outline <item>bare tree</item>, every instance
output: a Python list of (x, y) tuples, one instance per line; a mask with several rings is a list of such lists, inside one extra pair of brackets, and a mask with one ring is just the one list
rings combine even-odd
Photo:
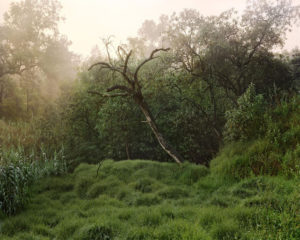
[[(166, 52), (170, 48), (162, 48), (153, 50), (149, 57), (147, 58), (138, 65), (132, 73), (128, 68), (128, 63), (130, 58), (132, 54), (132, 50), (128, 53), (123, 49), (119, 47), (119, 57), (121, 50), (125, 58), (121, 58), (124, 64), (120, 67), (112, 65), (112, 63), (102, 62), (98, 62), (92, 65), (89, 69), (90, 70), (96, 66), (100, 66), (102, 70), (103, 69), (107, 69), (113, 72), (119, 73), (122, 77), (124, 84), (120, 85), (118, 84), (107, 88), (106, 93), (102, 93), (95, 91), (89, 91), (89, 93), (95, 94), (99, 95), (103, 97), (132, 97), (141, 110), (145, 116), (146, 120), (159, 143), (165, 152), (167, 152), (176, 162), (180, 164), (183, 160), (181, 156), (169, 142), (164, 138), (157, 125), (148, 105), (143, 96), (142, 91), (142, 87), (138, 75), (143, 66), (147, 63), (158, 57), (155, 54), (162, 51)], [(117, 90), (119, 91), (116, 93), (111, 93)]]

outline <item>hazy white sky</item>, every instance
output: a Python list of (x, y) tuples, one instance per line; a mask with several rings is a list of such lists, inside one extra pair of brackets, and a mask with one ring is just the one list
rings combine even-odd
[[(97, 44), (101, 43), (101, 39), (110, 35), (114, 35), (118, 39), (123, 41), (129, 36), (135, 36), (139, 27), (140, 27), (144, 20), (149, 19), (157, 20), (162, 13), (168, 15), (175, 11), (178, 12), (185, 8), (193, 8), (199, 10), (202, 14), (207, 15), (217, 14), (228, 9), (233, 8), (242, 11), (246, 5), (246, 0), (60, 0), (63, 6), (62, 14), (66, 18), (65, 22), (60, 24), (61, 33), (65, 34), (72, 43), (71, 49), (77, 53), (85, 55), (89, 54), (92, 47)], [(293, 31), (288, 36), (285, 48), (289, 50), (300, 45), (300, 26), (295, 26)], [(0, 12), (1, 16), (8, 10), (10, 3), (19, 0), (0, 0)], [(300, 0), (292, 0), (294, 4), (300, 5)]]

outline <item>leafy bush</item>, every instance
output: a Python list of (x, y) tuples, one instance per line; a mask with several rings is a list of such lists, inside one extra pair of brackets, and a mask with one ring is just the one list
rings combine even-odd
[(226, 111), (225, 115), (227, 121), (225, 125), (225, 138), (227, 141), (240, 140), (248, 140), (258, 136), (260, 132), (264, 127), (263, 115), (266, 109), (266, 103), (262, 95), (256, 95), (255, 87), (254, 84), (250, 84), (248, 88), (244, 94), (237, 100), (238, 107), (228, 111)]
[[(233, 140), (238, 138), (239, 140), (226, 145), (220, 152), (216, 158), (212, 160), (210, 164), (212, 172), (219, 175), (232, 177), (238, 179), (244, 178), (253, 175), (259, 175), (263, 174), (270, 175), (277, 175), (281, 174), (290, 177), (299, 176), (300, 149), (299, 145), (300, 133), (300, 129), (299, 125), (300, 119), (300, 97), (293, 97), (289, 102), (284, 101), (279, 105), (274, 108), (267, 111), (262, 115), (260, 111), (252, 111), (253, 109), (261, 109), (259, 104), (246, 104), (248, 110), (252, 113), (240, 111), (241, 107), (231, 112), (235, 114), (229, 116), (226, 126), (227, 128), (227, 139)], [(246, 96), (250, 92), (251, 88), (247, 90)], [(239, 124), (240, 119), (245, 125)]]

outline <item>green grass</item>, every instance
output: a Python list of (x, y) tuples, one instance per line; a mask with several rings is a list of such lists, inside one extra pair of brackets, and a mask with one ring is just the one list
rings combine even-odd
[(255, 103), (247, 103), (245, 107), (242, 106), (238, 109), (234, 109), (228, 116), (225, 134), (225, 139), (229, 140), (219, 152), (218, 156), (210, 162), (211, 170), (215, 175), (229, 177), (236, 179), (242, 179), (253, 175), (257, 176), (264, 175), (280, 175), (293, 178), (300, 175), (300, 98), (296, 97), (287, 102), (283, 101), (275, 107), (266, 107), (261, 113), (243, 112), (244, 107), (251, 109), (255, 106)]
[(152, 161), (137, 160), (116, 162), (107, 159), (100, 169), (98, 177), (96, 177), (97, 165), (80, 164), (72, 174), (61, 177), (50, 177), (42, 180), (33, 187), (31, 201), (21, 213), (12, 217), (5, 217), (0, 214), (0, 239), (41, 240), (47, 239), (118, 240), (225, 240), (241, 239), (246, 240), (286, 239), (287, 240), (300, 239), (300, 182), (298, 178), (288, 179), (281, 177), (272, 177), (264, 176), (247, 178), (240, 181), (227, 180), (211, 173), (204, 167), (186, 163), (181, 166), (171, 163), (160, 163)]

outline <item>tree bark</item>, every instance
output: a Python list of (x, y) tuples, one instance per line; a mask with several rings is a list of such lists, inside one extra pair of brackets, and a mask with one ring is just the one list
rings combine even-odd
[(0, 104), (4, 103), (3, 102), (4, 88), (2, 83), (0, 81)]
[(130, 160), (131, 159), (130, 154), (128, 141), (127, 140), (125, 144), (126, 150), (127, 159)]
[(134, 99), (139, 106), (144, 115), (145, 115), (147, 122), (149, 125), (157, 140), (165, 152), (167, 152), (169, 156), (173, 158), (178, 164), (182, 164), (183, 160), (182, 156), (173, 148), (163, 136), (159, 130), (156, 123), (154, 118), (148, 106), (148, 105), (143, 98), (144, 97), (140, 94), (134, 96)]

